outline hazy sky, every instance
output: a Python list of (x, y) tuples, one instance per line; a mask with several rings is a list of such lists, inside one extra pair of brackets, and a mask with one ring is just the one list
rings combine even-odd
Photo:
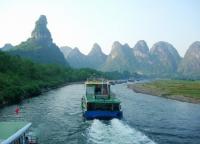
[(6, 43), (11, 43), (14, 45), (18, 44), (22, 41), (24, 41), (30, 36), (35, 24), (35, 22), (39, 17), (42, 14), (46, 15), (48, 20), (48, 27), (51, 33), (55, 43), (59, 46), (64, 46), (77, 47), (85, 54), (89, 52), (94, 42), (96, 42), (101, 46), (103, 51), (108, 54), (114, 41), (119, 41), (124, 44), (124, 43), (128, 43), (132, 48), (138, 40), (145, 39), (150, 48), (156, 41), (167, 41), (173, 44), (177, 49), (179, 53), (183, 56), (190, 44), (195, 41), (200, 40), (200, 0), (0, 0), (0, 48)]

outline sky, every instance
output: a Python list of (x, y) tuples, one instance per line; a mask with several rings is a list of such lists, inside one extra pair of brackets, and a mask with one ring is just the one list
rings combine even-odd
[(63, 46), (78, 47), (85, 55), (91, 50), (92, 46), (95, 42), (101, 46), (103, 51), (107, 54), (110, 52), (113, 42), (118, 41), (123, 44), (127, 43), (133, 48), (138, 40), (145, 40), (150, 48), (151, 48), (153, 44), (159, 41), (166, 41), (172, 44), (177, 50), (182, 57), (190, 45), (195, 41), (200, 41), (200, 0), (0, 0), (0, 48), (6, 43), (10, 43), (16, 45), (30, 37), (36, 21), (42, 13), (47, 16), (48, 23), (48, 27), (52, 35), (53, 41), (59, 46)]

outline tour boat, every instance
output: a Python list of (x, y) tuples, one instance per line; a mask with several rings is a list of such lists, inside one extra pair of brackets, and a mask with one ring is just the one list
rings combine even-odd
[(81, 101), (82, 106), (83, 116), (87, 119), (107, 119), (118, 118), (122, 118), (121, 103), (121, 101), (117, 98), (115, 96), (112, 92), (111, 94), (110, 86), (110, 82), (106, 80), (102, 79), (88, 79), (85, 83), (86, 92), (82, 98), (82, 103)]
[(38, 144), (37, 138), (29, 133), (29, 130), (32, 124), (27, 122), (0, 122), (0, 144)]

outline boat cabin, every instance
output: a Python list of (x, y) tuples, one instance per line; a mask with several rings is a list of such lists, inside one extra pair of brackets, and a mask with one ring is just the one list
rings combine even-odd
[(94, 118), (101, 119), (107, 119), (118, 118), (122, 118), (122, 113), (120, 103), (122, 102), (118, 99), (117, 99), (113, 93), (111, 93), (110, 87), (111, 83), (109, 81), (102, 79), (88, 79), (85, 83), (86, 92), (85, 95), (83, 95), (81, 102), (82, 109), (84, 118), (89, 119), (96, 119)]
[(3, 144), (37, 144), (37, 140), (36, 138), (29, 135), (28, 134), (29, 128), (31, 127), (31, 123), (25, 122), (0, 122), (0, 143)]
[(103, 80), (99, 81), (98, 80), (95, 80), (91, 81), (87, 81), (86, 84), (86, 95), (94, 96), (95, 99), (99, 99), (97, 98), (104, 99), (109, 99), (110, 97), (110, 86), (109, 82)]
[(109, 81), (103, 80), (89, 80), (85, 83), (86, 87), (86, 98), (81, 100), (84, 102), (82, 103), (86, 103), (87, 111), (97, 110), (110, 111), (119, 111), (120, 109), (120, 102), (119, 100), (115, 98), (114, 94), (111, 93), (110, 89), (110, 85), (111, 85)]

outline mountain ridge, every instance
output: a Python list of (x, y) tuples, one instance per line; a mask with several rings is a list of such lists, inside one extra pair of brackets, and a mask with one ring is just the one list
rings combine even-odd
[[(131, 47), (127, 44), (122, 44), (118, 41), (113, 42), (113, 44), (111, 48), (111, 52), (107, 55), (106, 56), (105, 62), (99, 67), (91, 66), (90, 61), (94, 61), (96, 57), (87, 62), (88, 65), (81, 65), (84, 67), (88, 67), (96, 69), (103, 71), (115, 71), (124, 72), (122, 71), (136, 72), (140, 74), (155, 75), (159, 76), (160, 75), (168, 76), (169, 75), (181, 75), (181, 73), (179, 69), (181, 63), (183, 63), (183, 59), (179, 54), (175, 47), (171, 44), (169, 42), (161, 41), (156, 42), (151, 48), (149, 48), (145, 40), (140, 40), (132, 47)], [(88, 55), (84, 55), (85, 59), (88, 59), (89, 55), (90, 55), (95, 52), (98, 52), (94, 56), (99, 54), (98, 53), (99, 53), (103, 53), (101, 48), (97, 43), (94, 43), (94, 44)], [(200, 42), (195, 42), (199, 44), (200, 44)], [(96, 47), (98, 48), (94, 48), (94, 46)], [(80, 50), (79, 51), (81, 54)], [(199, 56), (200, 58), (200, 53)]]
[(47, 27), (48, 22), (45, 15), (41, 15), (36, 22), (30, 38), (16, 46), (12, 46), (11, 44), (6, 44), (1, 50), (9, 53), (13, 55), (18, 55), (32, 60), (39, 63), (52, 64), (57, 64), (65, 66), (69, 66), (76, 68), (90, 68), (108, 72), (114, 71), (123, 72), (137, 73), (147, 75), (159, 76), (182, 75), (187, 76), (196, 75), (200, 77), (200, 42), (197, 41), (191, 44), (183, 58), (179, 54), (176, 49), (173, 45), (167, 42), (163, 41), (159, 41), (154, 44), (150, 49), (145, 40), (139, 40), (132, 48), (126, 43), (122, 44), (118, 41), (113, 42), (110, 53), (107, 56), (103, 51), (98, 43), (94, 43), (90, 52), (86, 55), (81, 52), (78, 48), (62, 47), (59, 48), (53, 41), (51, 34)]

